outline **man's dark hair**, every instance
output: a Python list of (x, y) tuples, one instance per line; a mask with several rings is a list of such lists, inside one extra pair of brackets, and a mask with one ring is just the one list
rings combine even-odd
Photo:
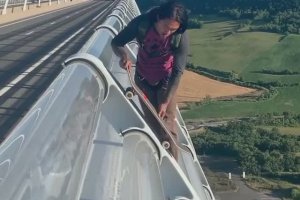
[(170, 0), (166, 2), (155, 8), (151, 11), (150, 12), (151, 17), (155, 22), (158, 20), (169, 19), (173, 19), (179, 22), (180, 23), (180, 27), (179, 28), (176, 32), (178, 33), (182, 33), (186, 30), (188, 22), (188, 16), (187, 11), (183, 4), (182, 4), (178, 1), (172, 0)]

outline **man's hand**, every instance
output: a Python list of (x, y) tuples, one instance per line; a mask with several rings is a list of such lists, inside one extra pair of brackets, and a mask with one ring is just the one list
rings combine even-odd
[(166, 114), (167, 109), (168, 105), (168, 102), (164, 103), (163, 103), (159, 105), (159, 107), (158, 116), (163, 119), (166, 117), (167, 117)]
[(120, 59), (120, 63), (119, 63), (121, 68), (125, 69), (130, 68), (132, 67), (132, 63), (130, 59), (124, 58), (126, 59)]

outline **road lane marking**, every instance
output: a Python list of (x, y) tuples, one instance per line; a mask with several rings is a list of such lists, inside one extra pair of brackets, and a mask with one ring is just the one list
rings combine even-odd
[(2, 96), (8, 91), (15, 85), (23, 79), (31, 72), (35, 69), (52, 55), (59, 50), (67, 43), (81, 32), (86, 28), (84, 27), (83, 27), (80, 29), (68, 38), (62, 43), (42, 58), (32, 66), (22, 73), (8, 84), (3, 88), (0, 91), (0, 97)]
[(29, 32), (24, 35), (29, 35), (35, 32), (33, 31), (31, 31)]
[(54, 21), (50, 23), (52, 25), (56, 23), (56, 21)]
[(95, 17), (91, 20), (94, 21), (98, 18), (107, 10), (114, 5), (111, 5), (108, 7)]
[(98, 20), (96, 19), (101, 16), (107, 9), (106, 9), (103, 11), (102, 12), (92, 19), (92, 21)]

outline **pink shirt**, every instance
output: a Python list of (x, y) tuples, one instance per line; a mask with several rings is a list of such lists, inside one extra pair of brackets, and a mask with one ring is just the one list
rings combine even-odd
[(146, 79), (149, 84), (154, 85), (158, 82), (163, 79), (167, 76), (172, 72), (173, 64), (174, 57), (171, 50), (171, 37), (161, 38), (154, 28), (155, 27), (151, 27), (145, 36), (143, 45), (139, 49), (137, 59), (137, 70), (140, 75)]

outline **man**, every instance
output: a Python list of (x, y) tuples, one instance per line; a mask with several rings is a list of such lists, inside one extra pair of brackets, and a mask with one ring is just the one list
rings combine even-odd
[[(188, 47), (188, 37), (185, 31), (187, 26), (188, 17), (187, 12), (183, 5), (176, 1), (169, 1), (153, 9), (148, 12), (133, 19), (111, 42), (112, 47), (115, 53), (120, 59), (120, 66), (125, 69), (132, 66), (132, 62), (126, 52), (124, 45), (134, 39), (138, 40), (139, 47), (136, 64), (135, 82), (145, 94), (153, 105), (157, 110), (159, 117), (166, 120), (167, 125), (177, 140), (177, 134), (175, 130), (176, 106), (176, 92), (187, 61)], [(178, 158), (173, 146), (172, 152), (175, 158)]]

